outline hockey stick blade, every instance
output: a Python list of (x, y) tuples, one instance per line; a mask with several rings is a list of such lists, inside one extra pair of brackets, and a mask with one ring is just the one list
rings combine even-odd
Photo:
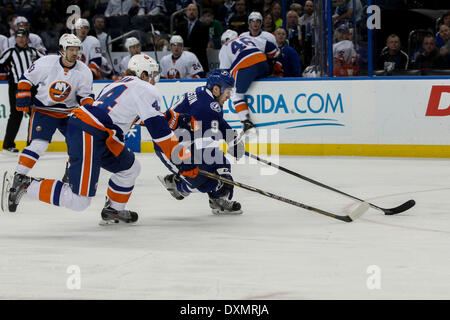
[(1, 210), (4, 212), (9, 212), (8, 201), (8, 191), (11, 186), (11, 176), (7, 173), (9, 172), (5, 171), (3, 177), (1, 195)]
[[(353, 199), (361, 202), (365, 202), (364, 200), (339, 190), (315, 180), (302, 175), (298, 173), (264, 159), (256, 155), (251, 154), (246, 151), (245, 154), (247, 156), (265, 164), (271, 166), (296, 177), (321, 187), (338, 193)], [(405, 211), (409, 209), (415, 205), (415, 200), (410, 200), (396, 207), (392, 208), (384, 208), (380, 207), (368, 202), (369, 206), (375, 209), (382, 211), (387, 215), (394, 215)]]
[(343, 216), (332, 213), (298, 202), (263, 190), (241, 183), (234, 180), (229, 180), (213, 173), (199, 169), (199, 174), (232, 185), (266, 196), (273, 199), (293, 205), (301, 208), (345, 222), (351, 222), (357, 219), (365, 213), (369, 208), (369, 204), (365, 202), (362, 203), (352, 212), (349, 215)]

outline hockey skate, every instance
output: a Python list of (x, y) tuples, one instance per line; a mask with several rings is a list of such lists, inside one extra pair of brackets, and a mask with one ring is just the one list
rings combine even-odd
[(26, 192), (26, 190), (31, 183), (35, 179), (22, 174), (14, 173), (14, 176), (6, 172), (4, 174), (2, 190), (2, 196), (1, 207), (3, 211), (16, 212), (17, 207), (22, 197)]
[(69, 161), (67, 161), (66, 164), (65, 172), (63, 177), (61, 181), (64, 183), (69, 183)]
[(236, 201), (228, 200), (227, 197), (214, 198), (210, 196), (209, 197), (209, 204), (213, 214), (218, 215), (236, 215), (244, 213), (241, 209), (241, 205), (240, 203)]
[(119, 223), (121, 221), (127, 223), (133, 223), (137, 221), (138, 219), (138, 214), (135, 212), (128, 210), (117, 210), (111, 207), (111, 203), (110, 202), (108, 198), (103, 209), (101, 213), (102, 221), (98, 224), (102, 225), (106, 225)]
[(168, 174), (170, 175), (162, 176), (157, 176), (160, 181), (173, 197), (178, 200), (182, 200), (190, 194), (178, 191), (177, 186), (177, 182), (180, 178), (174, 174)]
[(253, 123), (250, 119), (248, 119), (241, 121), (241, 122), (243, 126), (243, 131), (246, 132), (250, 130), (255, 131), (256, 129), (255, 130), (255, 125)]

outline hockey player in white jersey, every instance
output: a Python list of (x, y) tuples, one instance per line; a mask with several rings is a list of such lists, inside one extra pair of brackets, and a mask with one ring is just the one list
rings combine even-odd
[[(274, 44), (277, 49), (276, 37), (273, 34), (262, 30), (263, 17), (260, 12), (254, 11), (249, 14), (248, 19), (249, 31), (241, 33), (240, 36), (246, 36), (251, 38), (262, 52), (265, 50), (266, 42), (268, 41)], [(273, 51), (266, 54), (268, 58), (273, 59), (279, 52), (275, 49)]]
[(101, 61), (101, 56), (102, 52), (100, 43), (98, 39), (92, 36), (88, 36), (90, 25), (87, 19), (80, 18), (75, 21), (76, 36), (80, 39), (82, 47), (80, 51), (80, 60), (88, 66), (92, 73), (95, 80), (101, 79), (101, 73), (100, 69), (102, 60)]
[[(164, 115), (159, 111), (162, 100), (161, 94), (154, 84), (158, 76), (159, 65), (147, 55), (140, 54), (131, 57), (125, 77), (105, 87), (92, 105), (84, 105), (74, 110), (69, 120), (66, 137), (71, 164), (69, 168), (69, 184), (53, 179), (36, 179), (22, 175), (19, 184), (7, 196), (17, 206), (22, 194), (26, 193), (31, 198), (57, 206), (61, 206), (76, 211), (86, 210), (95, 194), (101, 168), (113, 173), (108, 183), (107, 200), (101, 214), (103, 221), (110, 222), (137, 222), (138, 214), (125, 208), (134, 188), (135, 181), (141, 170), (139, 162), (131, 151), (125, 146), (123, 137), (136, 121), (142, 122), (149, 132), (153, 140), (163, 151), (167, 158), (180, 160), (192, 158), (189, 149), (178, 145), (178, 139), (170, 128)], [(187, 164), (180, 168), (180, 174), (191, 174), (196, 165)]]
[(129, 54), (123, 57), (119, 65), (119, 71), (121, 75), (124, 75), (126, 71), (128, 68), (128, 64), (132, 56), (136, 55), (137, 54), (141, 54), (141, 46), (140, 42), (137, 38), (133, 37), (129, 37), (131, 38), (127, 38), (124, 45), (127, 50)]
[[(34, 33), (29, 32), (28, 41), (28, 45), (35, 48), (41, 52), (41, 53), (45, 54), (47, 50), (46, 49), (40, 36)], [(23, 28), (29, 31), (30, 31), (30, 25), (28, 21), (25, 17), (21, 16), (17, 16), (19, 17), (16, 17), (13, 23), (14, 25), (14, 29), (17, 30), (20, 28)], [(16, 43), (16, 38), (14, 35), (8, 38), (8, 47), (13, 47)]]
[[(14, 177), (12, 188), (15, 189), (21, 182), (23, 178), (34, 166), (38, 160), (46, 151), (57, 128), (64, 136), (66, 133), (68, 112), (79, 104), (92, 104), (94, 95), (92, 91), (93, 82), (91, 73), (87, 66), (77, 59), (81, 45), (80, 41), (74, 34), (64, 34), (59, 41), (61, 56), (55, 55), (44, 56), (34, 62), (22, 76), (18, 84), (16, 99), (17, 109), (27, 113), (31, 112), (28, 141), (31, 143), (20, 154)], [(17, 205), (13, 202), (9, 202), (9, 211), (15, 212)], [(35, 98), (31, 94), (31, 88), (39, 84)]]
[(172, 79), (199, 78), (203, 76), (204, 70), (197, 57), (194, 53), (188, 51), (184, 51), (183, 48), (184, 43), (182, 37), (178, 35), (173, 35), (170, 40), (170, 46), (172, 54), (164, 56), (160, 61), (161, 71), (161, 78)]

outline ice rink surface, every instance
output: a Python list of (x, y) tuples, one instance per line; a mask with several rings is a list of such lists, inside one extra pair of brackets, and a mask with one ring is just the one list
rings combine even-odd
[[(196, 194), (177, 202), (160, 184), (155, 175), (167, 173), (154, 154), (137, 154), (143, 169), (127, 207), (139, 213), (139, 221), (134, 225), (99, 226), (100, 212), (103, 207), (109, 173), (102, 170), (97, 194), (88, 210), (79, 213), (48, 205), (24, 198), (16, 213), (0, 213), (0, 299), (299, 299), (450, 299), (450, 170), (449, 159), (431, 159), (336, 157), (305, 157), (283, 156), (279, 159), (281, 165), (382, 207), (394, 207), (410, 199), (416, 200), (416, 207), (395, 216), (387, 216), (372, 208), (356, 222), (346, 223), (283, 203), (243, 189), (235, 188), (235, 199), (242, 203), (244, 215), (220, 217), (211, 214), (206, 194)], [(233, 165), (233, 179), (338, 214), (346, 214), (358, 204), (351, 199), (280, 172), (270, 175), (266, 166), (254, 163)], [(32, 171), (32, 175), (60, 179), (64, 171), (66, 156), (61, 153), (46, 153)], [(16, 158), (0, 154), (1, 171), (14, 169)]]

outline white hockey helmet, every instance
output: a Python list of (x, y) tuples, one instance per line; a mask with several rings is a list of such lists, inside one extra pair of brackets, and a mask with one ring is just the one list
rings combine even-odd
[(229, 40), (232, 40), (238, 37), (238, 33), (236, 31), (229, 29), (228, 29), (222, 34), (221, 39), (221, 43), (223, 44)]
[(145, 54), (137, 54), (130, 58), (128, 65), (128, 69), (135, 72), (138, 77), (140, 77), (142, 73), (142, 72), (146, 71), (148, 74), (150, 78), (152, 78), (154, 72), (158, 72), (158, 75), (154, 78), (157, 83), (159, 79), (159, 66), (157, 62), (152, 58), (149, 56)]
[(173, 44), (181, 43), (182, 47), (184, 43), (184, 42), (182, 37), (179, 35), (174, 35), (170, 38), (170, 42), (171, 46)]
[(131, 46), (140, 45), (140, 41), (138, 39), (134, 37), (129, 37), (131, 38), (127, 38), (125, 42), (125, 46), (128, 51)]
[(250, 22), (253, 20), (257, 20), (261, 21), (262, 24), (263, 18), (260, 12), (254, 11), (250, 13), (248, 17), (248, 23), (250, 26)]
[(22, 16), (17, 16), (15, 20), (14, 21), (14, 27), (18, 27), (21, 23), (27, 24), (29, 23), (27, 19), (28, 18), (26, 18)]
[(78, 18), (80, 19), (77, 19), (74, 25), (75, 29), (81, 29), (82, 27), (86, 27), (90, 28), (90, 25), (87, 19), (82, 18)]
[(76, 36), (73, 34), (66, 33), (62, 35), (59, 40), (59, 46), (62, 47), (63, 51), (65, 52), (67, 48), (71, 46), (78, 47), (81, 49), (82, 45), (80, 39)]

